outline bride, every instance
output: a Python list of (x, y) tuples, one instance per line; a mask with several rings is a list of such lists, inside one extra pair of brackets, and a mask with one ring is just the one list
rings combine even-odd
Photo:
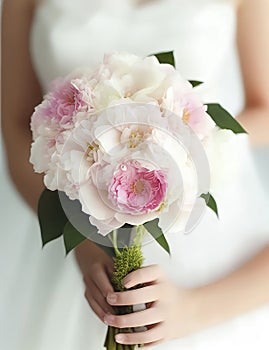
[[(61, 241), (54, 243), (41, 252), (36, 220), (6, 188), (3, 198), (7, 201), (2, 210), (3, 220), (11, 248), (3, 254), (1, 263), (12, 266), (6, 274), (10, 290), (1, 290), (1, 299), (6, 307), (4, 333), (2, 337), (3, 347), (8, 350), (101, 349), (107, 324), (120, 327), (150, 326), (146, 331), (129, 334), (117, 334), (116, 341), (123, 344), (143, 343), (147, 346), (156, 345), (156, 349), (192, 349), (196, 350), (252, 348), (266, 349), (269, 344), (266, 325), (269, 317), (269, 249), (268, 201), (259, 182), (250, 152), (251, 148), (269, 144), (269, 65), (268, 24), (269, 0), (243, 0), (239, 2), (224, 0), (83, 0), (45, 0), (38, 3), (33, 0), (3, 1), (2, 26), (2, 122), (9, 174), (20, 194), (34, 211), (43, 188), (42, 176), (35, 174), (28, 160), (31, 141), (29, 122), (34, 106), (39, 103), (51, 80), (81, 65), (94, 65), (102, 60), (103, 52), (126, 51), (144, 56), (150, 53), (175, 49), (178, 70), (187, 78), (201, 80), (205, 83), (200, 92), (207, 101), (221, 100), (226, 107), (233, 111), (248, 132), (252, 146), (242, 137), (238, 162), (240, 171), (231, 184), (217, 194), (220, 212), (219, 221), (208, 211), (200, 224), (190, 235), (169, 237), (172, 254), (171, 260), (153, 243), (143, 247), (146, 258), (145, 267), (128, 275), (124, 281), (126, 288), (145, 282), (146, 287), (115, 294), (109, 281), (113, 262), (92, 242), (83, 243), (64, 261)], [(114, 316), (112, 306), (151, 303), (147, 310), (129, 315)], [(244, 104), (234, 48), (236, 34), (245, 96)], [(83, 285), (80, 271), (85, 285), (85, 300), (83, 296)], [(10, 220), (13, 214), (17, 220)]]

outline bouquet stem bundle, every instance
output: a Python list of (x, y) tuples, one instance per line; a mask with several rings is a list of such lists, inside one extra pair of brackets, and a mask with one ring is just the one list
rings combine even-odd
[[(114, 256), (115, 269), (112, 282), (116, 291), (121, 292), (125, 290), (122, 281), (127, 274), (142, 267), (143, 259), (141, 248), (143, 238), (146, 231), (170, 255), (170, 249), (164, 233), (182, 232), (188, 225), (188, 231), (196, 226), (206, 204), (218, 215), (217, 203), (210, 193), (210, 173), (215, 174), (214, 167), (218, 157), (218, 164), (222, 164), (219, 155), (220, 145), (233, 144), (231, 131), (235, 134), (246, 133), (240, 124), (224, 109), (218, 103), (204, 104), (194, 90), (201, 82), (184, 80), (176, 70), (173, 51), (159, 53), (143, 58), (127, 53), (106, 55), (102, 63), (94, 70), (74, 70), (68, 76), (56, 79), (41, 104), (37, 106), (31, 118), (31, 128), (33, 135), (30, 160), (36, 172), (45, 174), (45, 189), (39, 200), (38, 213), (43, 245), (62, 236), (67, 254), (86, 239), (94, 240), (109, 256)], [(122, 345), (115, 342), (115, 334), (135, 331), (135, 329), (120, 329), (109, 327), (105, 343), (106, 350), (132, 350), (137, 345)], [(124, 315), (133, 312), (133, 307), (128, 305), (115, 308), (115, 313)], [(230, 148), (224, 154), (224, 165), (231, 153)], [(113, 232), (112, 248), (108, 232)], [(132, 83), (126, 84), (126, 76)], [(131, 245), (129, 239), (135, 235)], [(133, 228), (133, 222), (140, 224)]]
[[(136, 235), (134, 239), (133, 243), (131, 247), (126, 246), (121, 249), (122, 250), (118, 249), (117, 240), (117, 233), (116, 229), (113, 233), (113, 244), (115, 252), (114, 265), (114, 270), (112, 282), (116, 291), (122, 291), (126, 290), (123, 285), (122, 281), (126, 275), (135, 270), (141, 268), (144, 260), (142, 252), (141, 245), (142, 239), (145, 233), (145, 228), (141, 225), (136, 228)], [(108, 329), (105, 341), (104, 346), (107, 350), (134, 350), (136, 345), (126, 345), (120, 344), (115, 341), (115, 335), (119, 333), (130, 333), (134, 331), (132, 328), (123, 328), (121, 329), (109, 326), (108, 325)], [(133, 306), (122, 306), (120, 307), (114, 307), (116, 314), (121, 315), (127, 314), (133, 312)], [(138, 288), (141, 286), (137, 286), (134, 288)]]

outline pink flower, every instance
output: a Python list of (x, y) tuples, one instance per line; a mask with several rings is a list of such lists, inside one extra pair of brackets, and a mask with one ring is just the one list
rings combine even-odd
[(59, 79), (54, 82), (53, 90), (48, 97), (48, 104), (44, 111), (47, 116), (51, 118), (55, 118), (63, 128), (66, 124), (71, 123), (74, 116), (77, 112), (87, 111), (88, 107), (86, 103), (83, 98), (83, 93), (72, 81), (64, 79)]
[(122, 162), (113, 175), (114, 175), (108, 190), (108, 195), (113, 204), (121, 211), (131, 213), (142, 213), (152, 211), (158, 209), (165, 197), (167, 186), (166, 176), (163, 170), (150, 170), (141, 166), (139, 162), (134, 160)]
[[(57, 155), (74, 127), (77, 120), (82, 114), (85, 118), (92, 107), (91, 101), (92, 97), (90, 81), (86, 73), (79, 73), (75, 72), (65, 78), (60, 78), (52, 82), (50, 92), (44, 98), (43, 102), (36, 107), (31, 119), (31, 126), (34, 141), (32, 149), (32, 153), (39, 153), (39, 155), (35, 154), (31, 155), (31, 161), (33, 162), (35, 170), (39, 172), (47, 172), (50, 167), (50, 158), (56, 151)], [(34, 146), (36, 142), (38, 145)]]
[(214, 122), (211, 118), (206, 112), (206, 108), (199, 99), (193, 92), (190, 92), (185, 95), (182, 100), (183, 107), (182, 116), (182, 120), (189, 125), (192, 129), (198, 136), (198, 137), (202, 138), (206, 135), (208, 135), (215, 126)]
[(98, 228), (99, 233), (104, 235), (125, 224), (136, 225), (158, 218), (160, 227), (164, 232), (180, 232), (192, 210), (192, 205), (207, 183), (205, 180), (197, 181), (196, 163), (200, 160), (201, 150), (205, 151), (196, 140), (202, 140), (205, 144), (215, 124), (207, 113), (205, 107), (190, 83), (184, 80), (171, 65), (160, 64), (155, 57), (142, 58), (128, 54), (116, 53), (105, 57), (103, 63), (93, 71), (86, 69), (77, 70), (65, 77), (55, 81), (41, 104), (36, 108), (31, 121), (34, 142), (31, 151), (31, 160), (36, 171), (45, 173), (45, 186), (52, 190), (57, 189), (64, 192), (72, 199), (78, 199), (81, 203), (83, 212), (90, 216), (90, 222)]
[(160, 105), (161, 109), (167, 112), (171, 111), (180, 116), (185, 123), (195, 132), (199, 139), (203, 139), (207, 135), (208, 135), (215, 126), (214, 122), (211, 118), (206, 112), (206, 108), (197, 94), (190, 83), (186, 81), (182, 82), (179, 78), (166, 90), (166, 95), (164, 99), (160, 100)]
[(73, 127), (75, 121), (74, 118), (81, 112), (87, 112), (92, 108), (91, 103), (91, 89), (86, 78), (76, 78), (68, 77), (66, 78), (60, 78), (54, 81), (51, 86), (51, 90), (45, 97), (42, 103), (36, 108), (32, 118), (31, 125), (34, 135), (34, 137), (42, 132), (42, 127), (46, 127), (45, 131), (48, 137), (50, 133), (54, 135)]

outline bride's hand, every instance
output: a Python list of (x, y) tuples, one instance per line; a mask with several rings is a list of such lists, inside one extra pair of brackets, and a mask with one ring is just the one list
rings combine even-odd
[(104, 251), (91, 241), (86, 240), (75, 249), (76, 258), (82, 273), (85, 286), (85, 296), (90, 306), (97, 316), (103, 321), (106, 313), (110, 313), (113, 314), (113, 308), (107, 303), (106, 298), (109, 293), (113, 293), (113, 288), (110, 281), (113, 269), (113, 261)]
[(182, 337), (196, 330), (197, 328), (197, 321), (195, 313), (195, 303), (193, 303), (193, 295), (191, 290), (184, 290), (179, 288), (167, 278), (158, 265), (152, 265), (135, 271), (126, 276), (124, 280), (124, 286), (128, 289), (140, 284), (145, 284), (142, 288), (120, 292), (108, 293), (107, 300), (110, 305), (128, 305), (147, 304), (147, 308), (142, 311), (135, 312), (131, 314), (119, 316), (107, 314), (104, 319), (106, 324), (120, 328), (147, 326), (147, 330), (140, 332), (116, 334), (116, 342), (124, 344), (144, 344), (149, 346), (176, 338)]

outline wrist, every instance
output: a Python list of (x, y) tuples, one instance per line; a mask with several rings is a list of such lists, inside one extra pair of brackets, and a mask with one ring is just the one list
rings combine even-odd
[(218, 287), (218, 283), (202, 286), (191, 290), (191, 294), (193, 303), (193, 312), (195, 316), (196, 323), (195, 324), (197, 331), (205, 329), (218, 324), (225, 321), (233, 316), (231, 312), (230, 307), (232, 304), (232, 300), (226, 295), (225, 291)]
[(185, 291), (185, 299), (184, 304), (186, 308), (188, 315), (189, 330), (188, 331), (189, 334), (197, 332), (209, 326), (210, 322), (209, 322), (207, 309), (205, 306), (202, 293), (200, 288), (195, 288), (193, 289), (189, 289)]
[(113, 268), (113, 260), (95, 243), (88, 239), (86, 239), (74, 249), (76, 260), (81, 271), (83, 276), (87, 274), (89, 269), (89, 266), (92, 266), (96, 264), (101, 264), (107, 268), (110, 272)]
[(89, 259), (94, 262), (96, 253), (95, 253), (98, 248), (93, 242), (87, 239), (81, 243), (76, 247), (75, 246), (74, 252), (76, 259), (78, 265), (83, 275), (84, 275), (87, 270), (89, 263)]
[(174, 324), (176, 325), (174, 334), (172, 334), (172, 338), (181, 338), (192, 334), (198, 332), (204, 328), (206, 328), (208, 323), (206, 313), (204, 313), (203, 302), (200, 294), (200, 290), (196, 289), (185, 289), (179, 288), (177, 292), (178, 292), (178, 297), (177, 302), (174, 308), (175, 313), (174, 320)]
[[(216, 310), (207, 291), (202, 287), (197, 288), (181, 290), (181, 298), (180, 304), (178, 310), (178, 314), (183, 313), (185, 326), (184, 332), (183, 336), (189, 335), (200, 331), (214, 325), (219, 321), (216, 316)], [(179, 328), (182, 332), (182, 323)]]

